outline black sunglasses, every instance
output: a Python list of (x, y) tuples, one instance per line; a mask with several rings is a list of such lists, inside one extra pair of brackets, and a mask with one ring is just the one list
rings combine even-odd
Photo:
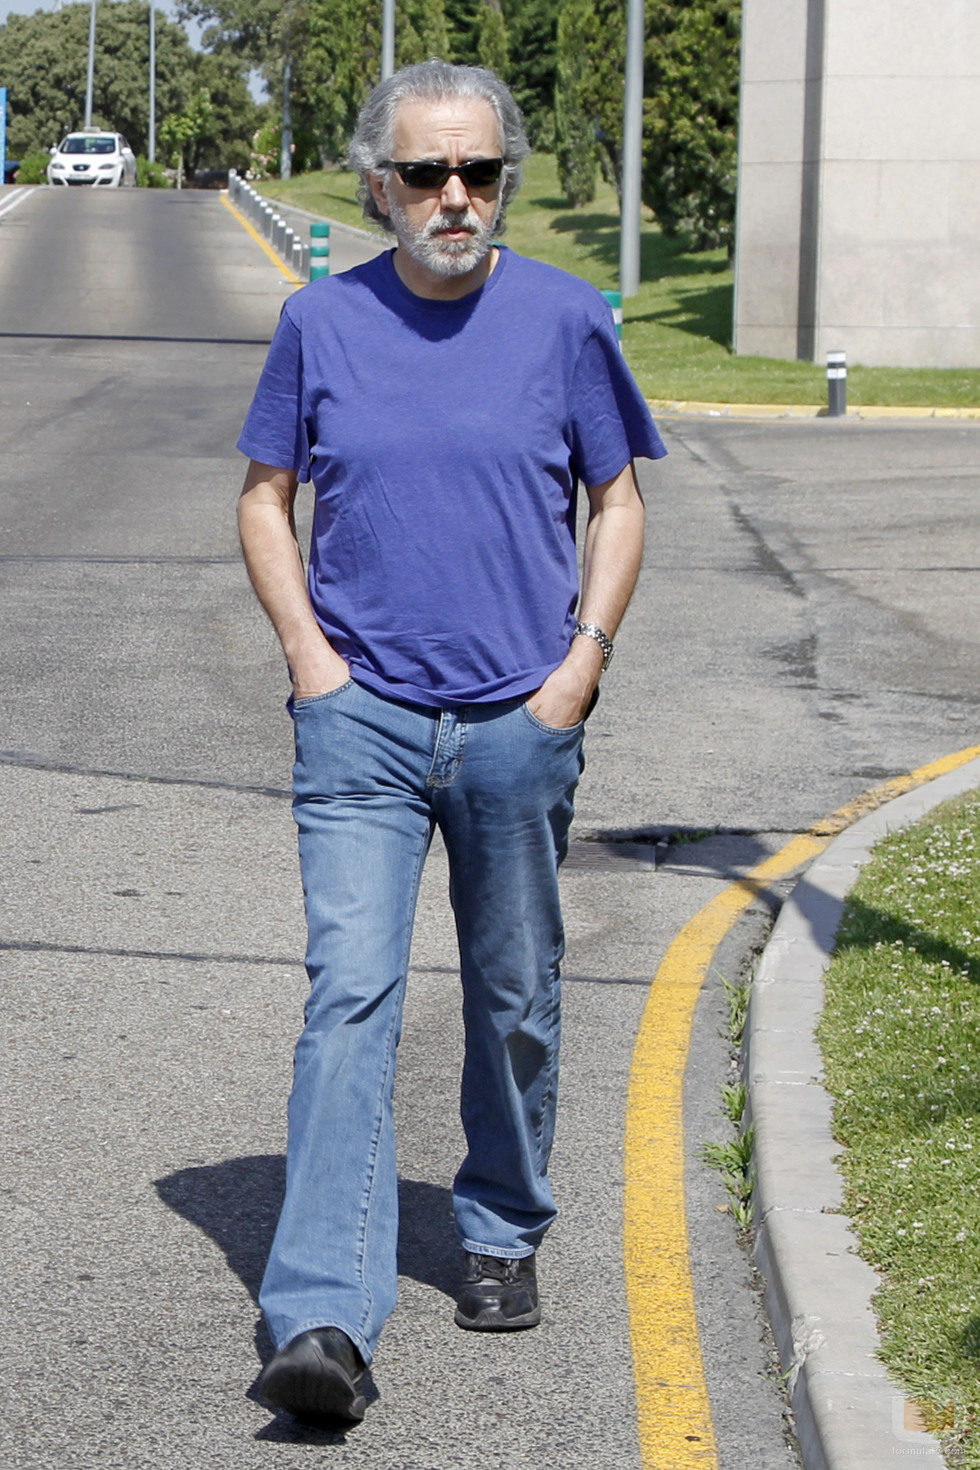
[(395, 171), (408, 187), (424, 190), (442, 189), (451, 176), (457, 176), (467, 189), (480, 189), (490, 187), (500, 179), (504, 166), (504, 158), (479, 158), (454, 166), (439, 161), (406, 161), (384, 160), (381, 166)]

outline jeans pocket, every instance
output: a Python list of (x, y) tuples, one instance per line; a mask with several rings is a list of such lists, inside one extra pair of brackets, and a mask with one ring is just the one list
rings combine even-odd
[(354, 682), (352, 678), (348, 678), (344, 683), (335, 689), (326, 691), (320, 694), (304, 697), (298, 700), (291, 693), (287, 699), (286, 707), (292, 715), (333, 700), (351, 688)]
[(524, 712), (528, 719), (537, 729), (549, 734), (559, 736), (578, 732), (582, 730), (586, 722), (592, 714), (599, 700), (599, 690), (597, 686), (592, 695), (587, 710), (580, 721), (570, 727), (558, 727), (552, 726), (538, 719), (530, 710), (526, 701), (522, 707)]
[(552, 726), (538, 719), (530, 710), (526, 701), (521, 707), (524, 715), (534, 728), (547, 735), (558, 738), (576, 734), (582, 730), (584, 723), (583, 719), (568, 727), (560, 727)]

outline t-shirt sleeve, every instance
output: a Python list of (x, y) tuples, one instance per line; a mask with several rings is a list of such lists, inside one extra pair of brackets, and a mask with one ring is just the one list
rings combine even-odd
[(237, 447), (250, 458), (264, 464), (296, 471), (301, 481), (309, 480), (311, 471), (309, 434), (306, 421), (303, 382), (302, 341), (299, 328), (287, 313), (282, 311)]
[(660, 459), (667, 453), (647, 405), (624, 359), (611, 318), (608, 325), (596, 325), (583, 345), (572, 375), (570, 413), (573, 458), (578, 475), (587, 486), (601, 484), (613, 478), (634, 458)]

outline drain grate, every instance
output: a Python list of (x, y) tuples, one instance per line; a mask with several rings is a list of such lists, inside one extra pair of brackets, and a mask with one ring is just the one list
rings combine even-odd
[(656, 872), (658, 868), (680, 873), (702, 873), (723, 878), (737, 878), (778, 849), (792, 833), (762, 832), (747, 828), (709, 828), (689, 826), (655, 826), (631, 830), (613, 829), (591, 833), (570, 843), (564, 869), (573, 872), (614, 873)]
[(571, 841), (562, 871), (607, 873), (648, 871), (654, 874), (658, 859), (658, 852), (665, 852), (652, 843), (639, 842), (635, 843), (583, 840)]

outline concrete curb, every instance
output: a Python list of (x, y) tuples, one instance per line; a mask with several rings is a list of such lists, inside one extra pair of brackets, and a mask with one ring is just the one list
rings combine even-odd
[[(656, 399), (647, 399), (652, 411), (661, 417), (670, 415), (743, 419), (783, 419), (830, 418), (827, 405), (800, 404), (728, 403)], [(834, 422), (916, 420), (929, 419), (941, 421), (980, 421), (980, 407), (853, 406)]]
[(905, 1398), (878, 1360), (879, 1339), (870, 1300), (880, 1279), (859, 1257), (851, 1222), (841, 1211), (842, 1181), (834, 1161), (839, 1150), (831, 1131), (831, 1100), (822, 1085), (822, 1058), (814, 1034), (823, 1003), (823, 974), (832, 952), (844, 901), (874, 845), (890, 832), (913, 824), (938, 804), (980, 785), (980, 758), (888, 803), (843, 832), (807, 870), (782, 908), (753, 982), (746, 1029), (747, 1118), (755, 1124), (756, 1259), (765, 1281), (766, 1306), (788, 1383), (806, 1470), (882, 1470), (886, 1465), (914, 1463), (926, 1470), (943, 1470), (945, 1462), (935, 1437), (904, 1427)]
[[(292, 204), (286, 204), (271, 197), (263, 195), (262, 197), (277, 208), (279, 212), (285, 216), (287, 212), (310, 222), (325, 222), (330, 224), (332, 231), (343, 232), (372, 244), (383, 243), (390, 240), (380, 228), (373, 230), (349, 225), (335, 220), (327, 216), (309, 211)], [(980, 408), (976, 411), (980, 416)], [(256, 192), (262, 193), (259, 188)]]

